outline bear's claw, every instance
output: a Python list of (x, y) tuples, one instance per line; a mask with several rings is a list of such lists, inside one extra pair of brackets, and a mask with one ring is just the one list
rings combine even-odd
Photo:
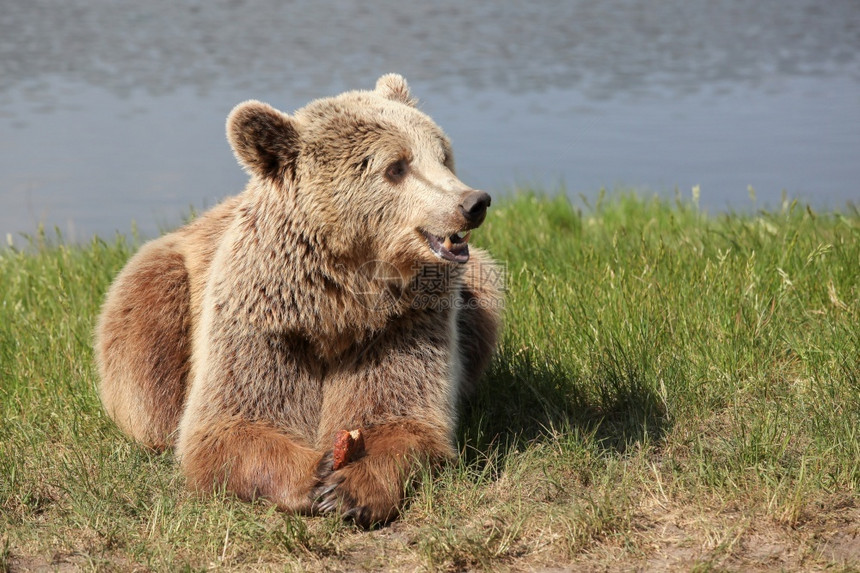
[(351, 521), (360, 527), (371, 528), (375, 523), (371, 518), (371, 510), (365, 506), (359, 506), (349, 495), (337, 489), (343, 482), (343, 478), (335, 478), (334, 483), (321, 482), (312, 492), (312, 506), (315, 514), (325, 514), (339, 511), (345, 521)]
[(375, 521), (371, 518), (371, 512), (369, 508), (365, 506), (356, 506), (344, 512), (343, 517), (346, 520), (354, 522), (357, 525), (363, 528), (368, 529), (376, 525), (381, 524), (381, 522)]
[(317, 483), (310, 493), (312, 513), (319, 515), (335, 512), (340, 512), (343, 519), (354, 523), (358, 526), (367, 529), (383, 524), (386, 520), (373, 519), (373, 510), (367, 505), (359, 505), (355, 499), (341, 487), (345, 480), (344, 476), (341, 472), (333, 470), (333, 455), (329, 451), (319, 462), (316, 472)]

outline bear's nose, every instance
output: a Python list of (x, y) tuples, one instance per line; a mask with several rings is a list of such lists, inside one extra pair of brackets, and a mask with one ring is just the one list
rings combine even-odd
[(486, 215), (486, 211), (492, 201), (490, 195), (482, 191), (471, 191), (464, 195), (463, 199), (459, 207), (462, 214), (469, 224), (475, 227), (479, 226), (483, 221)]

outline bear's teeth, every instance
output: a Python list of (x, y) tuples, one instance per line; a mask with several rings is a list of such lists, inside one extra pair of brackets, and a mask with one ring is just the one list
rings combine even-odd
[(453, 247), (452, 242), (450, 236), (447, 236), (444, 241), (442, 247), (450, 252)]
[(467, 231), (463, 236), (461, 242), (462, 243), (468, 243), (469, 239), (470, 239), (471, 231)]

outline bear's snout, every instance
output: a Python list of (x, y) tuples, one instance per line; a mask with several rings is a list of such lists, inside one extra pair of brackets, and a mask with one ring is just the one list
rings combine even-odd
[(485, 218), (487, 209), (491, 203), (491, 198), (488, 193), (481, 191), (470, 191), (463, 195), (462, 201), (459, 206), (461, 213), (471, 228), (479, 227)]

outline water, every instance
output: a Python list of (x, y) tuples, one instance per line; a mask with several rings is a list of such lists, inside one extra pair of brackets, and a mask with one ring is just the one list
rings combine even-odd
[(133, 220), (146, 237), (179, 223), (191, 208), (199, 210), (241, 190), (246, 178), (234, 161), (224, 137), (224, 120), (234, 104), (249, 98), (263, 99), (288, 112), (314, 98), (356, 88), (371, 88), (379, 75), (394, 70), (406, 76), (424, 108), (452, 137), (461, 179), (499, 196), (524, 183), (593, 197), (599, 188), (632, 187), (667, 193), (701, 187), (701, 204), (710, 210), (749, 209), (748, 186), (755, 188), (758, 206), (778, 206), (783, 191), (825, 209), (860, 201), (860, 8), (858, 0), (619, 0), (512, 3), (489, 0), (420, 2), (228, 0), (216, 1), (1, 0), (0, 33), (0, 236), (32, 233), (40, 223), (58, 227), (70, 241), (129, 231)]

